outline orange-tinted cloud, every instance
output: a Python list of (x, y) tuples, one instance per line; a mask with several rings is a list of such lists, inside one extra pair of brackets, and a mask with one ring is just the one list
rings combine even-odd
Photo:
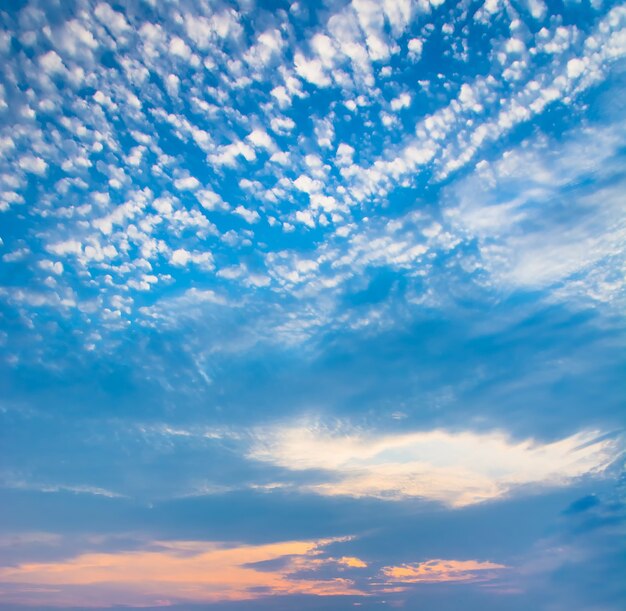
[[(252, 599), (267, 595), (301, 594), (326, 595), (363, 595), (348, 578), (303, 579), (293, 576), (294, 572), (306, 568), (313, 568), (320, 563), (321, 547), (335, 540), (295, 541), (253, 546), (226, 547), (210, 542), (171, 542), (155, 544), (151, 550), (83, 554), (61, 562), (29, 563), (0, 569), (0, 588), (12, 601), (30, 604), (74, 605), (91, 606), (120, 604), (136, 606), (165, 605), (181, 602), (207, 602)], [(282, 559), (281, 568), (273, 570), (260, 570), (249, 565), (255, 563)]]
[(408, 584), (417, 583), (462, 582), (488, 580), (496, 577), (498, 571), (508, 568), (504, 565), (486, 561), (468, 560), (467, 561), (434, 559), (425, 562), (383, 567), (382, 572), (387, 579), (388, 583), (404, 583)]
[(337, 560), (338, 563), (346, 566), (352, 568), (367, 568), (367, 563), (360, 559), (355, 557), (342, 557)]

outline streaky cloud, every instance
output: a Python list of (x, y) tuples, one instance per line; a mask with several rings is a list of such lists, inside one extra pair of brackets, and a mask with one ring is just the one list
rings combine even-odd
[(252, 459), (267, 462), (292, 471), (318, 470), (323, 473), (319, 482), (302, 484), (302, 488), (324, 495), (341, 495), (399, 500), (415, 497), (438, 501), (453, 507), (461, 507), (504, 497), (529, 486), (550, 487), (566, 486), (578, 478), (589, 475), (601, 475), (621, 453), (621, 440), (616, 436), (605, 436), (598, 431), (582, 431), (558, 440), (544, 443), (530, 439), (517, 441), (502, 432), (451, 431), (440, 429), (402, 433), (379, 433), (350, 427), (336, 428), (306, 424), (270, 428), (260, 431), (248, 455)]

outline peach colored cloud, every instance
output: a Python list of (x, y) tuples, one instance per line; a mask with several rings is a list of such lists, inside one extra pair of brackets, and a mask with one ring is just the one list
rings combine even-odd
[(338, 563), (346, 566), (352, 568), (367, 568), (367, 563), (360, 559), (355, 557), (342, 557), (337, 560)]
[[(206, 602), (248, 600), (268, 595), (307, 594), (320, 595), (364, 595), (351, 580), (339, 577), (327, 579), (300, 579), (292, 575), (295, 571), (330, 562), (318, 557), (323, 547), (337, 539), (294, 541), (253, 546), (226, 547), (210, 542), (171, 542), (154, 544), (152, 550), (83, 554), (61, 562), (27, 563), (12, 567), (0, 568), (0, 589), (6, 602), (74, 606), (125, 605), (134, 606), (164, 606), (181, 602)], [(250, 564), (282, 559), (281, 567), (273, 570), (257, 569)]]
[(507, 566), (487, 561), (467, 560), (463, 561), (453, 560), (432, 559), (424, 562), (384, 567), (381, 572), (387, 579), (387, 583), (402, 583), (406, 584), (421, 583), (459, 582), (483, 581), (497, 577), (497, 572), (508, 568)]

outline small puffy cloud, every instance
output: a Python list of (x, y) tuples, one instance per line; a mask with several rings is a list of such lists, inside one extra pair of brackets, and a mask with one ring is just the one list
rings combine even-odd
[(345, 143), (341, 143), (337, 148), (336, 157), (336, 161), (339, 166), (345, 166), (353, 164), (353, 158), (355, 151), (353, 147)]
[(408, 47), (409, 55), (413, 60), (417, 60), (421, 57), (423, 49), (423, 41), (418, 38), (413, 38), (408, 41)]
[(183, 248), (179, 248), (171, 252), (170, 261), (174, 266), (186, 267), (190, 262), (206, 268), (213, 269), (213, 258), (212, 254), (208, 252), (198, 253), (189, 251)]
[(283, 46), (284, 42), (280, 31), (276, 29), (272, 29), (264, 32), (259, 35), (254, 45), (251, 46), (244, 55), (243, 60), (256, 70), (260, 70), (270, 65), (275, 57), (278, 57)]
[(1, 257), (4, 262), (13, 262), (20, 261), (24, 259), (31, 254), (30, 249), (26, 248), (21, 248), (12, 252), (6, 253)]
[(411, 105), (411, 96), (407, 93), (403, 93), (396, 98), (391, 100), (390, 104), (393, 111), (397, 111), (402, 109), (407, 108)]
[(349, 557), (345, 556), (338, 559), (336, 563), (352, 568), (367, 568), (368, 564), (364, 561), (356, 557)]
[(310, 176), (302, 174), (298, 178), (292, 182), (296, 188), (301, 191), (309, 194), (314, 193), (321, 191), (323, 185), (319, 180), (313, 179)]
[(291, 118), (287, 117), (273, 117), (270, 122), (271, 129), (275, 132), (281, 134), (287, 134), (291, 132), (295, 127), (295, 122)]
[(582, 60), (578, 58), (574, 58), (569, 60), (567, 64), (567, 72), (568, 78), (574, 79), (582, 75), (586, 68), (586, 63)]
[(327, 87), (331, 85), (331, 79), (325, 71), (323, 64), (319, 59), (307, 59), (302, 53), (296, 53), (294, 60), (296, 71), (298, 75), (310, 83), (320, 87)]
[(38, 264), (40, 268), (47, 272), (52, 273), (58, 275), (62, 274), (64, 269), (62, 263), (57, 261), (55, 262), (48, 260), (41, 260)]
[(518, 55), (523, 54), (526, 49), (526, 47), (524, 43), (521, 39), (517, 38), (511, 38), (506, 41), (505, 48), (506, 52), (513, 55)]
[(284, 86), (277, 86), (271, 90), (270, 94), (275, 98), (281, 108), (287, 108), (291, 103), (292, 97)]
[(180, 78), (173, 74), (169, 74), (165, 79), (165, 83), (168, 94), (172, 97), (177, 97), (179, 93), (180, 83)]
[(275, 146), (272, 139), (265, 130), (261, 129), (255, 129), (247, 136), (247, 140), (253, 144), (257, 148), (265, 149), (269, 151), (274, 150)]
[(282, 166), (286, 166), (289, 165), (291, 157), (289, 153), (285, 151), (281, 151), (274, 153), (269, 160)]
[(315, 227), (315, 220), (313, 214), (308, 209), (303, 211), (297, 211), (295, 216), (297, 221), (311, 228)]
[(546, 16), (547, 12), (547, 6), (543, 0), (526, 0), (526, 4), (529, 11), (533, 18), (537, 20), (542, 20)]
[(247, 223), (252, 224), (256, 223), (260, 220), (260, 216), (257, 211), (248, 209), (241, 205), (239, 205), (232, 211), (242, 217)]
[(169, 50), (172, 55), (188, 60), (191, 56), (191, 50), (184, 40), (179, 37), (173, 37), (170, 42), (169, 46)]
[(186, 190), (195, 190), (200, 186), (200, 182), (196, 178), (192, 176), (183, 177), (179, 178), (174, 181), (174, 185), (176, 189), (185, 191)]
[(41, 176), (45, 174), (48, 167), (48, 163), (39, 157), (31, 155), (26, 155), (19, 160), (19, 167), (23, 170), (27, 172)]
[(70, 254), (79, 255), (82, 253), (82, 244), (76, 240), (68, 239), (68, 240), (51, 244), (50, 244), (45, 248), (51, 253), (57, 255), (62, 256)]
[(209, 189), (202, 189), (195, 192), (195, 197), (204, 208), (208, 210), (214, 210), (221, 209), (225, 210), (230, 207), (224, 202), (220, 195)]
[(235, 167), (239, 156), (250, 162), (256, 160), (256, 153), (254, 148), (245, 142), (240, 141), (236, 141), (227, 145), (219, 147), (217, 152), (209, 155), (209, 160), (217, 166), (222, 166)]
[(95, 14), (100, 21), (102, 23), (108, 28), (110, 28), (113, 32), (119, 36), (131, 30), (131, 27), (123, 14), (112, 9), (108, 4), (101, 2), (96, 7)]
[(173, 211), (173, 200), (169, 197), (163, 196), (155, 199), (152, 203), (153, 207), (162, 215), (170, 215)]
[(60, 56), (54, 51), (50, 51), (45, 54), (39, 57), (39, 63), (43, 70), (48, 73), (58, 73), (65, 72), (66, 68)]
[(335, 197), (316, 193), (310, 195), (310, 200), (312, 208), (320, 208), (327, 212), (332, 212), (340, 208), (340, 206)]
[(322, 148), (331, 148), (335, 135), (333, 123), (327, 118), (316, 123), (314, 130), (318, 146)]

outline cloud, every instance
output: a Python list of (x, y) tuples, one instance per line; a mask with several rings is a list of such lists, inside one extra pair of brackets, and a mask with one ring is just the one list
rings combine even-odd
[(19, 162), (19, 166), (24, 170), (31, 173), (41, 176), (45, 174), (48, 167), (47, 162), (42, 159), (42, 158), (30, 155), (28, 155), (21, 158)]
[[(267, 3), (148, 2), (149, 11), (100, 1), (41, 7), (26, 1), (1, 16), (0, 209), (4, 215), (0, 259), (8, 285), (0, 290), (3, 399), (0, 416), (9, 425), (7, 463), (24, 469), (24, 481), (44, 482), (43, 504), (9, 504), (18, 521), (54, 519), (65, 529), (90, 520), (89, 503), (111, 501), (115, 524), (141, 529), (163, 528), (162, 516), (210, 539), (226, 520), (233, 539), (302, 538), (343, 531), (337, 523), (378, 530), (382, 542), (393, 521), (411, 554), (398, 553), (398, 541), (380, 543), (375, 560), (362, 548), (266, 552), (277, 593), (306, 594), (305, 585), (329, 590), (368, 590), (336, 579), (379, 576), (382, 566), (406, 580), (473, 581), (504, 569), (480, 568), (488, 557), (512, 565), (511, 558), (481, 547), (492, 523), (473, 522), (474, 549), (462, 548), (470, 529), (456, 528), (447, 548), (433, 550), (407, 533), (432, 510), (432, 523), (487, 514), (498, 519), (506, 498), (543, 491), (533, 502), (607, 484), (620, 440), (590, 433), (619, 426), (619, 346), (622, 342), (625, 260), (623, 87), (626, 11), (615, 3), (484, 2), (481, 6), (437, 0), (348, 0), (338, 3), (294, 2), (276, 11)], [(114, 582), (133, 568), (130, 551), (116, 557), (78, 556), (58, 564), (60, 576), (100, 569), (98, 586), (25, 585), (15, 601), (34, 597), (38, 609), (50, 601), (30, 588), (61, 589), (55, 600), (106, 601), (103, 564), (112, 561)], [(182, 543), (141, 548), (134, 560), (184, 573), (221, 575), (214, 556), (183, 567), (176, 562), (214, 551), (212, 542), (191, 551)], [(233, 562), (244, 587), (210, 583), (207, 596), (270, 596), (274, 591), (256, 574), (269, 568)], [(266, 424), (321, 407), (325, 414), (370, 422), (371, 427)], [(151, 600), (125, 589), (114, 602), (170, 604), (150, 575)], [(180, 495), (212, 494), (191, 528)], [(162, 433), (136, 433), (139, 418), (171, 423)], [(13, 417), (14, 406), (33, 406), (28, 426)], [(198, 584), (181, 584), (170, 590), (183, 597)], [(404, 606), (451, 607), (420, 600)], [(406, 587), (382, 575), (387, 589)], [(113, 489), (127, 499), (101, 497)], [(51, 434), (51, 413), (60, 434)]]
[(402, 109), (407, 108), (411, 105), (411, 97), (409, 93), (404, 93), (393, 99), (390, 103), (391, 109), (394, 111), (398, 111)]
[(381, 571), (390, 584), (442, 583), (447, 582), (481, 582), (496, 578), (499, 572), (510, 567), (488, 561), (466, 560), (462, 561), (454, 560), (433, 559), (424, 562), (394, 566), (386, 566)]
[(415, 60), (419, 60), (421, 56), (423, 48), (423, 41), (418, 38), (413, 38), (408, 41), (408, 46), (409, 56)]
[[(465, 239), (476, 239), (484, 268), (496, 286), (541, 289), (560, 286), (562, 298), (589, 298), (608, 303), (623, 290), (624, 284), (615, 274), (617, 267), (626, 261), (626, 217), (622, 207), (624, 185), (620, 170), (621, 156), (620, 148), (625, 136), (619, 127), (579, 130), (574, 138), (557, 144), (541, 138), (529, 142), (524, 149), (510, 152), (489, 164), (483, 162), (476, 173), (455, 185), (444, 214), (453, 232)], [(560, 214), (566, 197), (570, 215)]]
[(256, 210), (252, 210), (248, 209), (241, 205), (239, 205), (232, 211), (236, 214), (242, 217), (247, 223), (252, 224), (257, 223), (261, 218), (259, 214)]
[(247, 140), (249, 140), (255, 147), (271, 151), (275, 149), (275, 145), (271, 138), (265, 130), (261, 129), (255, 129), (247, 136)]
[(179, 178), (174, 181), (174, 186), (179, 190), (195, 190), (200, 186), (200, 182), (196, 178), (192, 176), (185, 177)]
[(212, 254), (209, 252), (197, 253), (188, 251), (182, 247), (171, 252), (170, 261), (175, 266), (186, 267), (190, 262), (201, 266), (205, 268), (211, 269), (214, 267)]
[(302, 53), (297, 53), (294, 58), (295, 68), (297, 74), (310, 83), (320, 87), (328, 87), (331, 83), (331, 79), (325, 71), (322, 62), (318, 59), (307, 59)]
[(581, 432), (556, 441), (544, 443), (532, 440), (514, 441), (501, 432), (481, 433), (438, 430), (391, 434), (377, 433), (350, 428), (334, 430), (323, 426), (283, 426), (259, 431), (257, 439), (248, 453), (249, 458), (279, 466), (290, 471), (316, 470), (327, 474), (320, 483), (302, 485), (303, 489), (323, 495), (340, 495), (398, 500), (414, 497), (438, 501), (455, 508), (505, 497), (527, 486), (555, 487), (566, 486), (581, 476), (601, 474), (620, 454), (619, 439), (602, 437), (599, 432)]
[[(329, 562), (319, 559), (325, 547), (338, 539), (321, 539), (314, 541), (291, 541), (271, 544), (230, 546), (210, 541), (155, 541), (141, 550), (111, 553), (87, 553), (56, 562), (26, 563), (0, 568), (0, 580), (5, 587), (4, 602), (18, 601), (32, 605), (81, 606), (159, 606), (165, 604), (252, 600), (272, 595), (305, 594), (321, 596), (364, 595), (350, 579), (340, 576), (299, 578), (296, 573)], [(357, 559), (345, 559), (339, 563), (353, 565)], [(267, 569), (262, 563), (275, 563), (276, 569)]]

